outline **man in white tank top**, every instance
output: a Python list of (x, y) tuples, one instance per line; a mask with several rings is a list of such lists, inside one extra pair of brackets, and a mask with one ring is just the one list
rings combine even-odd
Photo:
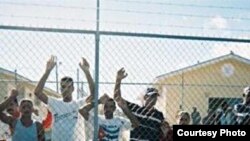
[(0, 104), (0, 120), (5, 123), (9, 125), (13, 130), (13, 132), (12, 141), (45, 141), (44, 136), (44, 131), (42, 127), (42, 124), (33, 120), (32, 121), (33, 104), (31, 100), (25, 99), (20, 102), (20, 109), (21, 117), (17, 119), (12, 118), (14, 117), (8, 116), (2, 111), (7, 107), (7, 106), (9, 102), (10, 102), (17, 97), (18, 93), (16, 90), (12, 90), (10, 95), (4, 102)]

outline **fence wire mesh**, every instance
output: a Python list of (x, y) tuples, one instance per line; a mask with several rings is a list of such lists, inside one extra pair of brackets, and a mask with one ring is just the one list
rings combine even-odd
[[(5, 1), (0, 1), (0, 90), (0, 141), (6, 141), (24, 133), (20, 138), (26, 141), (33, 140), (29, 133), (41, 134), (42, 129), (25, 131), (14, 129), (22, 128), (22, 124), (18, 124), (19, 119), (25, 116), (21, 103), (21, 99), (30, 99), (34, 105), (31, 118), (41, 123), (44, 130), (46, 141), (84, 141), (94, 140), (94, 133), (98, 134), (98, 140), (138, 140), (161, 141), (172, 140), (172, 126), (177, 124), (222, 125), (250, 124), (249, 100), (250, 82), (250, 45), (248, 23), (249, 19), (248, 7), (237, 7), (247, 2), (228, 3), (222, 2), (210, 5), (194, 4), (184, 1), (177, 3), (173, 2), (130, 0), (107, 0), (96, 7), (96, 1), (88, 1), (56, 2), (52, 3), (28, 1), (15, 2)], [(42, 85), (38, 85), (43, 75), (46, 80), (43, 93), (39, 89)], [(99, 100), (88, 99), (95, 87)], [(93, 104), (99, 102), (98, 115), (94, 115)], [(17, 99), (9, 96), (15, 94), (11, 89), (17, 89), (18, 93)], [(93, 79), (98, 77), (98, 82), (90, 83), (88, 73)], [(120, 85), (122, 100), (115, 89)], [(84, 59), (88, 62), (82, 67), (78, 66)], [(117, 80), (117, 75), (124, 78), (121, 82)], [(69, 77), (73, 79), (73, 85), (63, 82), (70, 82)], [(15, 122), (11, 123), (7, 120), (6, 115)], [(95, 17), (99, 9), (100, 19)], [(107, 98), (114, 98), (116, 92), (115, 102)], [(51, 56), (55, 57), (47, 65)], [(96, 127), (94, 120), (99, 119)], [(69, 98), (72, 93), (73, 101)], [(118, 72), (122, 67), (124, 70)], [(100, 27), (97, 28), (99, 21)]]
[[(160, 95), (156, 104), (156, 108), (163, 113), (164, 118), (171, 126), (175, 124), (181, 124), (179, 111), (187, 111), (191, 117), (190, 124), (235, 124), (236, 120), (233, 117), (234, 105), (242, 102), (243, 88), (249, 85), (249, 80), (250, 62), (248, 58), (249, 52), (249, 43), (231, 42), (224, 42), (204, 40), (192, 40), (128, 36), (100, 35), (99, 82), (99, 98), (105, 93), (113, 98), (117, 71), (123, 67), (128, 75), (122, 82), (121, 87), (122, 97), (128, 101), (142, 106), (146, 104), (145, 95), (145, 90), (149, 87), (154, 87), (158, 89)], [(90, 65), (90, 71), (93, 77), (95, 68), (94, 64), (95, 42), (94, 34), (59, 33), (49, 32), (19, 31), (1, 29), (1, 49), (1, 102), (5, 99), (12, 88), (17, 88), (19, 92), (18, 100), (25, 98), (31, 98), (39, 112), (34, 118), (41, 122), (51, 122), (48, 118), (48, 109), (34, 94), (34, 90), (40, 78), (45, 71), (46, 66), (46, 62), (52, 55), (56, 56), (56, 65), (49, 76), (45, 86), (45, 93), (51, 97), (61, 98), (60, 79), (65, 76), (73, 77), (75, 89), (73, 93), (73, 99), (78, 100), (85, 98), (90, 94), (88, 83), (83, 71), (78, 67), (82, 57), (86, 58)], [(89, 124), (81, 115), (77, 115), (77, 127), (74, 128), (76, 135), (74, 140), (93, 140), (93, 125)], [(11, 136), (7, 127), (2, 122), (1, 137)], [(114, 115), (128, 119), (121, 109), (117, 108)], [(63, 123), (56, 127), (71, 132), (67, 130), (74, 129)], [(46, 126), (46, 131), (47, 139), (50, 139), (51, 133), (51, 126)], [(129, 129), (122, 135), (123, 140), (129, 140)], [(103, 107), (99, 107), (100, 116), (106, 113)], [(55, 122), (55, 114), (52, 109), (52, 121)], [(59, 110), (66, 110), (62, 105), (58, 106)], [(150, 135), (146, 130), (142, 133)], [(132, 109), (133, 113), (138, 113)], [(119, 125), (119, 119), (116, 124)], [(101, 123), (105, 121), (100, 120)]]

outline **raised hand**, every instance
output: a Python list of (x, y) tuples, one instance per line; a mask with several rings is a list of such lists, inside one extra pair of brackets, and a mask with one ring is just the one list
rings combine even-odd
[(126, 73), (124, 68), (120, 68), (122, 69), (118, 70), (116, 78), (116, 82), (114, 92), (114, 98), (118, 97), (117, 96), (121, 97), (120, 88), (121, 83), (122, 79), (126, 78), (128, 74)]
[(117, 73), (117, 80), (121, 80), (127, 77), (128, 74), (126, 72), (124, 68), (121, 68)]
[(80, 68), (84, 71), (89, 71), (90, 66), (89, 65), (88, 61), (84, 58), (82, 56), (82, 60), (79, 64)]
[(105, 93), (104, 95), (100, 97), (99, 101), (101, 104), (105, 104), (108, 99), (110, 99), (110, 97)]
[(12, 89), (10, 93), (10, 97), (12, 98), (16, 98), (18, 95), (18, 91), (16, 89)]
[(46, 68), (46, 72), (51, 72), (51, 70), (55, 67), (56, 63), (56, 57), (55, 56), (51, 56), (51, 57), (47, 62)]

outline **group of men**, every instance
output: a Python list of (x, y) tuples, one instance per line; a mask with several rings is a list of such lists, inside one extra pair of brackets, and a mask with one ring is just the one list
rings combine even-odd
[[(103, 104), (104, 116), (98, 116), (98, 130), (99, 132), (98, 141), (116, 141), (121, 140), (122, 131), (126, 130), (130, 131), (130, 141), (163, 141), (170, 140), (168, 136), (169, 125), (164, 118), (163, 113), (154, 108), (159, 94), (157, 88), (147, 88), (144, 97), (145, 104), (142, 107), (136, 104), (128, 101), (122, 96), (121, 85), (122, 80), (126, 78), (127, 74), (123, 67), (117, 72), (113, 98), (110, 97), (106, 94), (102, 95), (98, 100), (98, 104)], [(46, 95), (43, 91), (46, 81), (56, 64), (55, 57), (52, 56), (47, 63), (45, 72), (39, 81), (34, 92), (38, 99), (48, 106), (48, 108), (53, 117), (52, 126), (52, 141), (77, 141), (86, 140), (83, 138), (76, 138), (84, 132), (76, 129), (80, 114), (90, 126), (94, 127), (94, 115), (91, 111), (94, 107), (94, 102), (93, 102), (95, 90), (94, 82), (89, 70), (90, 66), (86, 59), (84, 57), (79, 65), (86, 77), (89, 85), (90, 94), (86, 99), (75, 101), (73, 100), (72, 95), (74, 88), (74, 83), (72, 77), (63, 77), (60, 82), (62, 99), (57, 99)], [(12, 141), (45, 141), (44, 129), (41, 123), (32, 118), (32, 114), (34, 111), (34, 107), (33, 102), (29, 99), (22, 99), (19, 106), (17, 101), (18, 91), (14, 89), (11, 90), (9, 96), (0, 105), (0, 119), (3, 123), (8, 124), (10, 128)], [(245, 99), (243, 103), (236, 105), (234, 110), (237, 115), (237, 120), (239, 124), (250, 124), (250, 87), (244, 88), (244, 95)], [(120, 107), (127, 118), (120, 117), (118, 116), (113, 116), (116, 109), (116, 103)], [(14, 104), (20, 108), (18, 113), (14, 108), (11, 108)], [(3, 111), (7, 110), (8, 115)]]
[[(113, 97), (112, 98), (105, 94), (99, 98), (98, 103), (104, 105), (104, 116), (98, 116), (98, 121), (99, 141), (117, 141), (121, 139), (121, 134), (123, 130), (130, 130), (130, 141), (158, 141), (166, 135), (166, 129), (164, 125), (164, 118), (163, 113), (154, 108), (159, 94), (156, 88), (148, 88), (144, 94), (145, 106), (140, 106), (126, 100), (122, 97), (121, 86), (122, 80), (127, 77), (127, 74), (122, 67), (117, 73)], [(87, 79), (89, 85), (90, 95), (85, 99), (77, 101), (73, 100), (72, 95), (74, 88), (74, 83), (72, 77), (63, 77), (60, 82), (62, 99), (57, 99), (46, 95), (43, 91), (46, 81), (56, 64), (55, 57), (52, 56), (47, 63), (45, 72), (39, 81), (34, 92), (38, 99), (48, 106), (49, 111), (51, 112), (53, 117), (52, 128), (52, 141), (71, 141), (86, 140), (83, 138), (77, 138), (80, 133), (85, 131), (76, 131), (79, 118), (79, 114), (92, 126), (94, 126), (94, 114), (90, 111), (94, 106), (93, 98), (94, 98), (95, 87), (94, 82), (89, 70), (90, 66), (86, 59), (83, 57), (81, 63), (79, 64)], [(4, 111), (12, 101), (16, 100), (19, 91), (13, 89), (10, 93), (9, 97), (2, 103), (0, 105), (0, 120), (9, 125), (12, 132), (12, 141), (45, 141), (44, 130), (42, 124), (31, 117), (34, 110), (34, 106), (31, 100), (27, 99), (23, 99), (20, 103), (19, 107), (20, 113), (20, 117), (16, 118), (12, 116), (7, 115)], [(120, 107), (127, 118), (115, 117), (114, 113), (116, 109), (116, 103)]]

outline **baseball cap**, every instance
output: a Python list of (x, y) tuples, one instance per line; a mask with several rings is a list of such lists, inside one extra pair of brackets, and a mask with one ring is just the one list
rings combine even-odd
[(28, 98), (23, 98), (22, 100), (21, 98), (20, 104), (22, 104), (24, 102), (28, 102), (32, 104), (33, 105), (32, 99)]
[(250, 95), (250, 86), (248, 86), (243, 89), (243, 94), (244, 96), (249, 95)]
[(158, 96), (159, 96), (158, 90), (155, 88), (147, 88), (145, 95), (147, 96), (151, 96), (155, 94)]

